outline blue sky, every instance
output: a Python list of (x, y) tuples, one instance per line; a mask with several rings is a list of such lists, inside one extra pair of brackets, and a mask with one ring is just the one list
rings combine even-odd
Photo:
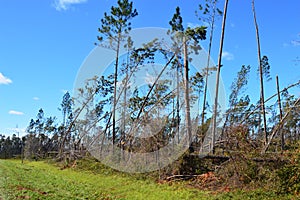
[[(104, 12), (109, 12), (111, 6), (116, 4), (116, 1), (103, 0), (0, 0), (0, 7), (0, 134), (12, 134), (17, 126), (22, 135), (31, 118), (35, 118), (39, 108), (43, 108), (46, 116), (62, 116), (58, 110), (64, 91), (72, 91), (77, 72), (85, 58), (93, 49), (96, 41), (97, 31)], [(281, 88), (297, 81), (300, 79), (300, 61), (296, 62), (300, 56), (300, 0), (277, 1), (271, 0), (256, 0), (256, 9), (261, 41), (262, 54), (268, 56), (271, 66), (271, 72), (272, 80), (266, 84), (266, 93), (267, 97), (275, 92), (275, 75), (279, 75)], [(257, 65), (257, 52), (255, 32), (251, 7), (251, 0), (229, 0), (226, 30), (225, 34), (222, 76), (227, 93), (229, 93), (229, 87), (241, 65), (251, 65), (252, 69), (247, 92), (251, 95), (253, 102), (257, 102), (259, 95), (259, 80), (256, 73)], [(133, 3), (139, 14), (132, 22), (133, 28), (154, 27), (168, 28), (168, 23), (174, 13), (176, 6), (180, 6), (185, 26), (201, 24), (194, 15), (199, 3), (204, 1), (194, 0), (187, 1), (181, 0), (164, 1), (158, 0), (140, 0)], [(217, 21), (213, 47), (212, 57), (217, 63), (221, 23), (221, 18)], [(206, 40), (201, 44), (205, 50), (208, 44)], [(292, 91), (299, 96), (300, 90), (297, 88)], [(220, 8), (223, 9), (223, 0), (220, 0)]]

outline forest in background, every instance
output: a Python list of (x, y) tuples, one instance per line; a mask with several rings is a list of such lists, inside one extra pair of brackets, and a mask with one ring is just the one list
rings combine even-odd
[[(258, 67), (243, 64), (233, 80), (225, 114), (221, 113), (219, 108), (218, 89), (216, 91), (214, 102), (207, 102), (208, 79), (212, 74), (216, 74), (215, 89), (219, 87), (219, 79), (222, 68), (222, 50), (223, 42), (226, 38), (225, 29), (228, 0), (226, 0), (224, 10), (217, 7), (218, 0), (206, 0), (197, 11), (197, 18), (206, 22), (209, 26), (191, 27), (184, 27), (179, 6), (175, 10), (175, 14), (169, 22), (170, 28), (168, 32), (172, 42), (170, 49), (166, 49), (163, 42), (155, 38), (137, 49), (129, 36), (133, 19), (138, 16), (138, 12), (129, 0), (120, 0), (101, 20), (96, 45), (115, 50), (115, 62), (112, 67), (111, 74), (101, 76), (90, 77), (83, 88), (78, 88), (78, 96), (71, 97), (70, 93), (66, 92), (59, 107), (62, 114), (62, 121), (58, 121), (55, 116), (46, 116), (43, 109), (39, 110), (35, 119), (31, 119), (27, 128), (27, 135), (21, 138), (15, 133), (11, 138), (0, 134), (0, 158), (10, 158), (18, 155), (23, 159), (36, 160), (50, 158), (63, 162), (66, 166), (71, 165), (78, 160), (91, 156), (88, 150), (95, 147), (101, 152), (103, 147), (118, 148), (125, 152), (143, 153), (148, 152), (156, 152), (170, 143), (179, 143), (186, 146), (186, 152), (173, 163), (160, 169), (157, 177), (162, 180), (194, 179), (194, 185), (203, 188), (232, 183), (230, 187), (262, 186), (271, 188), (275, 185), (266, 186), (270, 181), (281, 186), (277, 191), (299, 194), (300, 188), (299, 156), (300, 122), (300, 98), (289, 90), (300, 85), (300, 81), (282, 88), (278, 85), (280, 76), (270, 77), (270, 64), (267, 56), (261, 54), (260, 50), (259, 29), (256, 17), (254, 0), (252, 1), (254, 22), (254, 29), (256, 30)], [(164, 61), (164, 65), (149, 84), (140, 88), (131, 88), (139, 71), (154, 63)], [(190, 69), (190, 55), (199, 53), (201, 40), (209, 40), (208, 56), (205, 70), (198, 72)], [(218, 18), (223, 18), (218, 62), (216, 66), (211, 66), (210, 57), (215, 23)], [(260, 90), (257, 94), (260, 98), (260, 102), (252, 102), (247, 93), (247, 87), (250, 70), (258, 70)], [(264, 83), (272, 78), (276, 80), (277, 93), (270, 97), (264, 96)], [(149, 130), (149, 122), (154, 130), (157, 124), (160, 128), (155, 134), (147, 138), (138, 138)], [(121, 46), (127, 49), (127, 60), (121, 64), (118, 60)], [(126, 162), (129, 158), (121, 154), (109, 158), (116, 161), (121, 160)], [(211, 181), (203, 181), (199, 177), (204, 174), (213, 177)], [(274, 105), (268, 102), (275, 99)], [(154, 154), (158, 160), (159, 155)]]

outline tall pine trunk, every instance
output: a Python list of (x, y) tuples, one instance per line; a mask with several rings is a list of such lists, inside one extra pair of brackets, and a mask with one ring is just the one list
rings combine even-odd
[(183, 36), (183, 45), (184, 63), (184, 74), (185, 78), (184, 87), (185, 93), (184, 95), (186, 107), (185, 109), (186, 119), (186, 127), (188, 139), (189, 145), (191, 144), (192, 140), (191, 122), (190, 111), (190, 101), (189, 96), (190, 98), (189, 91), (189, 74), (188, 57), (186, 36)]
[(116, 52), (115, 73), (114, 71), (114, 90), (113, 99), (113, 103), (112, 124), (113, 128), (112, 129), (112, 141), (114, 147), (116, 140), (116, 107), (117, 99), (116, 101), (117, 93), (117, 88), (118, 74), (118, 70), (119, 54), (121, 38), (121, 32), (119, 32), (118, 35), (117, 47)]
[(264, 89), (263, 72), (262, 64), (261, 59), (261, 52), (260, 43), (258, 26), (256, 18), (256, 14), (255, 9), (254, 0), (252, 2), (252, 9), (253, 13), (254, 21), (256, 32), (257, 45), (258, 51), (258, 59), (259, 67), (260, 85), (260, 96), (261, 108), (261, 112), (263, 115), (264, 133), (264, 139), (265, 145), (266, 145), (268, 141), (267, 128), (266, 117), (265, 108)]
[(226, 0), (223, 13), (225, 14), (223, 16), (222, 29), (220, 43), (220, 47), (219, 51), (218, 62), (216, 78), (216, 88), (214, 104), (213, 115), (212, 134), (212, 139), (211, 148), (213, 155), (215, 152), (215, 139), (217, 128), (217, 122), (218, 104), (218, 99), (219, 87), (219, 83), (221, 67), (222, 56), (223, 46), (225, 31), (226, 18), (227, 12), (228, 0)]
[[(206, 108), (206, 103), (208, 83), (209, 70), (210, 60), (212, 44), (214, 28), (215, 17), (216, 7), (216, 3), (217, 1), (215, 0), (213, 4), (213, 12), (211, 24), (211, 29), (210, 33), (209, 44), (207, 60), (207, 65), (205, 71), (206, 75), (205, 79), (205, 83), (203, 97), (203, 102), (202, 115), (201, 122), (202, 128), (202, 132), (203, 132), (203, 128), (205, 120)], [(201, 141), (203, 144), (204, 139), (204, 135), (202, 135)], [(205, 133), (201, 133), (203, 134)]]
[(176, 131), (178, 139), (178, 145), (180, 142), (180, 136), (179, 132), (180, 120), (180, 81), (179, 76), (180, 70), (180, 66), (178, 63), (177, 67), (176, 76), (177, 86), (176, 90), (177, 90), (176, 108), (176, 121), (177, 119), (176, 126)]

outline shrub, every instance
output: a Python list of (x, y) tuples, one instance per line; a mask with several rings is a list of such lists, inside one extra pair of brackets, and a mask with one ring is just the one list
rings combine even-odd
[(291, 155), (290, 154), (291, 158), (290, 163), (284, 166), (280, 169), (277, 172), (280, 182), (280, 187), (278, 188), (278, 192), (280, 193), (299, 194), (300, 192), (300, 144), (298, 141), (297, 148)]

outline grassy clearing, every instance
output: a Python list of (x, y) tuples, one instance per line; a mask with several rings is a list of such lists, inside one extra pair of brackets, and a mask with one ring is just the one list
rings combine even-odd
[(286, 199), (290, 199), (287, 197), (278, 197), (275, 193), (262, 191), (255, 191), (251, 192), (239, 191), (217, 194), (202, 191), (186, 187), (186, 183), (158, 184), (154, 181), (150, 179), (139, 179), (133, 176), (114, 172), (108, 169), (102, 168), (98, 168), (98, 165), (90, 165), (90, 169), (83, 171), (83, 168), (72, 169), (72, 168), (62, 170), (54, 165), (43, 162), (26, 162), (23, 164), (18, 160), (0, 160), (0, 200), (18, 199), (156, 199), (221, 199)]
[(72, 169), (66, 169), (62, 170), (52, 165), (50, 165), (44, 162), (26, 162), (22, 164), (17, 160), (0, 160), (0, 191), (3, 199), (88, 199), (206, 199), (210, 196), (206, 193), (190, 189), (186, 189), (180, 184), (171, 186), (164, 184), (160, 185), (152, 181), (138, 180), (133, 178), (120, 176), (117, 174), (114, 175), (94, 174), (90, 172), (75, 171)]

